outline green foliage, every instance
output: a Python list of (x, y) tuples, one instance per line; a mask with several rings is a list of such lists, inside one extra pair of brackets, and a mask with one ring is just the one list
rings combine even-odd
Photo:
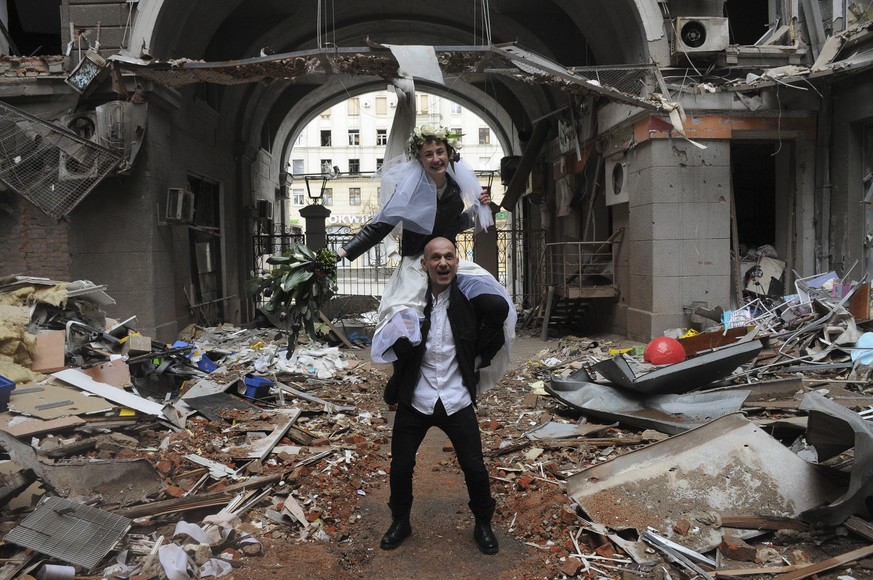
[(263, 309), (278, 316), (279, 320), (290, 320), (292, 329), (302, 326), (313, 340), (316, 336), (315, 324), (322, 306), (327, 303), (336, 291), (337, 267), (337, 254), (326, 247), (315, 252), (303, 244), (296, 244), (281, 255), (272, 256), (266, 260), (274, 268), (246, 282), (246, 290), (252, 294), (262, 295), (269, 300)]

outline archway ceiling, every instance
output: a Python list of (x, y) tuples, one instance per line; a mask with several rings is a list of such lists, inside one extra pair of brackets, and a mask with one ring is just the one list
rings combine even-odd
[[(178, 1), (164, 0), (149, 51), (156, 58), (167, 59), (184, 57), (209, 60), (234, 60), (258, 55), (261, 48), (269, 47), (277, 53), (291, 52), (318, 47), (319, 33), (322, 46), (332, 42), (335, 46), (365, 46), (367, 39), (380, 43), (406, 44), (471, 45), (487, 43), (480, 2), (465, 0), (441, 0), (438, 4), (391, 0), (376, 2), (328, 2), (324, 0), (192, 0)], [(514, 42), (567, 66), (583, 66), (648, 62), (646, 42), (637, 5), (649, 0), (488, 0), (490, 16), (488, 29), (492, 43)]]

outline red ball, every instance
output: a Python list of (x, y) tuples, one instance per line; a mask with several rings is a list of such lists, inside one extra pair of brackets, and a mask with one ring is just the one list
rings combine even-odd
[(685, 351), (681, 344), (675, 339), (664, 336), (653, 339), (644, 350), (644, 360), (656, 365), (675, 364), (683, 361), (687, 358)]

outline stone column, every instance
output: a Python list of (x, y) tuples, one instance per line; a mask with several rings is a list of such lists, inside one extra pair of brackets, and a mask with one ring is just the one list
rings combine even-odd
[[(486, 232), (479, 232), (474, 237), (474, 241), (475, 261), (499, 280), (498, 251), (497, 243), (498, 239), (496, 223)], [(492, 201), (491, 206), (492, 214), (495, 215), (500, 208)]]
[(332, 211), (320, 204), (311, 204), (301, 209), (300, 214), (305, 220), (306, 242), (307, 246), (313, 250), (317, 250), (327, 247), (326, 228), (326, 220), (330, 215)]

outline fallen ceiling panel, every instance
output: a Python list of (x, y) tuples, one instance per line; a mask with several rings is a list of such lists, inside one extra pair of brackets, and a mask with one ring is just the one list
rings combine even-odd
[(705, 392), (680, 395), (662, 395), (644, 396), (605, 385), (575, 381), (553, 380), (544, 387), (554, 397), (568, 405), (590, 415), (632, 426), (655, 429), (668, 434), (681, 433), (719, 417), (739, 411), (750, 391)]
[[(793, 517), (838, 497), (842, 491), (820, 469), (807, 463), (739, 413), (720, 418), (703, 426), (587, 469), (568, 479), (568, 494), (593, 520), (616, 530), (632, 528), (641, 533), (651, 526), (674, 542), (700, 552), (706, 552), (721, 543), (720, 517), (754, 514), (758, 516)], [(682, 518), (693, 523), (692, 531), (684, 536), (673, 531), (673, 527)]]
[(844, 407), (815, 392), (810, 392), (805, 395), (799, 408), (808, 412), (807, 430), (805, 435), (807, 443), (816, 449), (819, 462), (828, 459), (854, 447), (854, 458), (848, 487), (843, 495), (828, 505), (814, 508), (803, 514), (805, 519), (833, 526), (841, 524), (851, 515), (856, 513), (870, 519), (872, 506), (868, 503), (873, 493), (873, 426), (859, 414)]
[(67, 463), (49, 464), (40, 460), (31, 446), (20, 441), (4, 431), (0, 431), (0, 445), (7, 451), (14, 462), (23, 468), (30, 469), (47, 485), (60, 495), (72, 497), (90, 497), (96, 494), (101, 495), (105, 504), (122, 504), (134, 501), (141, 501), (163, 490), (163, 481), (151, 463), (145, 459), (101, 461), (88, 461), (80, 463)]

